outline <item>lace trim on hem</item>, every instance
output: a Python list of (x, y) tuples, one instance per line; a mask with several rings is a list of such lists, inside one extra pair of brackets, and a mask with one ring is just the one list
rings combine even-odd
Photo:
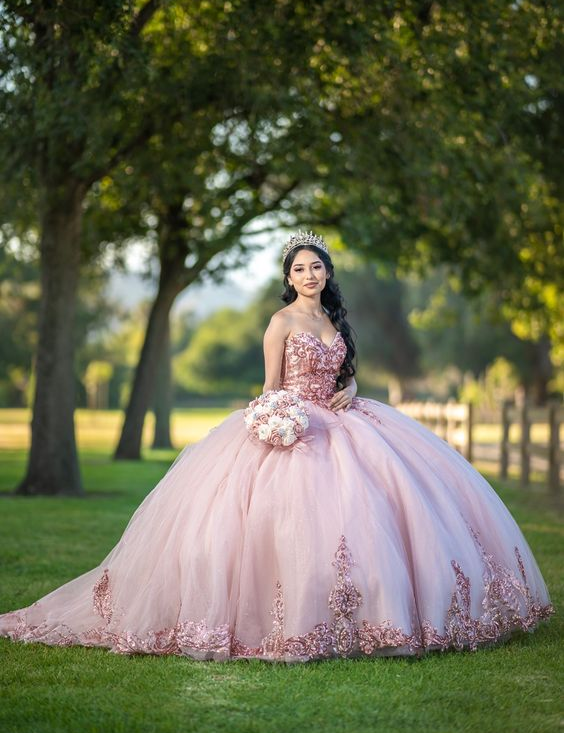
[(102, 577), (93, 588), (93, 607), (107, 624), (78, 634), (63, 624), (55, 629), (44, 623), (38, 626), (27, 625), (21, 611), (12, 613), (17, 626), (8, 635), (14, 640), (62, 646), (78, 645), (107, 647), (119, 654), (171, 654), (218, 660), (256, 658), (274, 661), (303, 661), (334, 657), (372, 656), (379, 654), (420, 654), (429, 650), (463, 649), (476, 650), (480, 645), (495, 643), (517, 630), (530, 631), (554, 612), (553, 605), (543, 605), (534, 601), (528, 585), (523, 562), (518, 547), (514, 549), (520, 577), (494, 560), (483, 548), (477, 532), (469, 528), (482, 559), (484, 584), (483, 612), (478, 619), (471, 616), (471, 582), (455, 560), (451, 560), (454, 576), (454, 588), (442, 633), (427, 620), (417, 625), (410, 634), (386, 621), (375, 625), (364, 619), (358, 625), (354, 618), (355, 611), (362, 606), (362, 595), (351, 579), (351, 569), (355, 564), (345, 539), (342, 535), (332, 563), (336, 569), (337, 580), (328, 597), (328, 606), (334, 614), (332, 624), (319, 623), (306, 635), (286, 637), (284, 633), (285, 608), (282, 585), (277, 581), (271, 613), (273, 618), (272, 629), (257, 648), (248, 646), (235, 636), (227, 623), (209, 629), (205, 620), (180, 622), (176, 626), (148, 632), (142, 635), (126, 631), (118, 633), (109, 630), (108, 626), (113, 615), (109, 570), (105, 569)]

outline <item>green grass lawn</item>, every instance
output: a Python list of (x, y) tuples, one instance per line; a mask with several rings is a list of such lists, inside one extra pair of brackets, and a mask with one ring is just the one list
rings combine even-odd
[[(119, 656), (100, 649), (62, 648), (18, 644), (0, 639), (0, 732), (5, 733), (119, 732), (216, 731), (269, 733), (273, 731), (410, 731), (539, 732), (564, 731), (563, 599), (564, 533), (561, 509), (538, 488), (524, 492), (511, 483), (493, 482), (522, 528), (533, 549), (550, 588), (558, 614), (532, 634), (520, 634), (504, 645), (471, 653), (434, 654), (421, 659), (336, 660), (296, 665), (275, 665), (259, 661), (199, 662), (177, 657)], [(86, 492), (85, 499), (16, 498), (8, 495), (25, 468), (25, 432), (18, 421), (0, 412), (0, 612), (27, 605), (55, 587), (98, 564), (120, 536), (133, 510), (166, 470), (175, 453), (146, 451), (143, 463), (110, 461), (117, 416), (84, 414), (78, 416), (82, 466)], [(197, 439), (226, 412), (187, 411), (176, 416), (175, 434)]]

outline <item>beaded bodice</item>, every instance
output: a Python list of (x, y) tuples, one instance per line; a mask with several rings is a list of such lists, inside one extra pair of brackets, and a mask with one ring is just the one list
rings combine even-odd
[(336, 379), (343, 361), (346, 355), (346, 345), (340, 333), (336, 333), (332, 343), (328, 346), (311, 333), (301, 332), (286, 338), (285, 350), (282, 364), (280, 389), (285, 389), (295, 393), (306, 399), (316, 402), (323, 402), (331, 398), (336, 390)]

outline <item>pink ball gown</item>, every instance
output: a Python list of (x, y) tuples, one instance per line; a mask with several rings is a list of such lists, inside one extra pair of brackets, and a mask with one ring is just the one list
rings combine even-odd
[(546, 587), (531, 551), (514, 520), (489, 484), (461, 455), (420, 424), (379, 401), (355, 398), (350, 409), (336, 413), (327, 408), (347, 348), (339, 332), (329, 347), (308, 332), (287, 338), (280, 387), (303, 396), (310, 413), (309, 438), (290, 448), (274, 447), (250, 439), (239, 409), (199, 442), (186, 448), (133, 515), (119, 542), (99, 566), (57, 589), (29, 607), (0, 616), (0, 634), (16, 640), (107, 647), (118, 653), (178, 654), (194, 658), (222, 660), (248, 658), (291, 662), (334, 657), (420, 654), (428, 650), (471, 649), (506, 638), (513, 630), (530, 630), (552, 612)]

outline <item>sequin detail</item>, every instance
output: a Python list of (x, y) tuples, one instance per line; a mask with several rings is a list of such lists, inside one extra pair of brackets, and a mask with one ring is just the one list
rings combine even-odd
[[(336, 391), (338, 373), (346, 355), (346, 345), (340, 332), (336, 333), (333, 342), (328, 346), (314, 335), (307, 332), (299, 332), (287, 338), (282, 366), (280, 389), (285, 389), (326, 408)], [(362, 413), (378, 425), (382, 422), (372, 408), (375, 401), (354, 397), (347, 411), (352, 409)]]
[[(475, 650), (481, 645), (498, 641), (516, 630), (528, 631), (555, 612), (552, 605), (542, 605), (534, 601), (527, 580), (523, 561), (517, 546), (515, 552), (520, 578), (499, 563), (484, 548), (476, 531), (470, 529), (483, 564), (484, 596), (482, 603), (483, 612), (478, 619), (471, 616), (471, 583), (456, 560), (451, 561), (453, 572), (453, 591), (443, 630), (439, 631), (427, 620), (413, 622), (413, 629), (409, 631), (393, 626), (389, 619), (376, 624), (365, 619), (357, 623), (355, 616), (363, 602), (362, 595), (351, 578), (355, 563), (345, 538), (341, 536), (332, 564), (336, 569), (336, 582), (328, 595), (328, 608), (333, 614), (332, 623), (321, 622), (305, 635), (285, 637), (285, 606), (282, 584), (276, 582), (272, 610), (272, 627), (259, 646), (249, 646), (237, 638), (227, 623), (210, 628), (205, 621), (180, 621), (176, 626), (140, 634), (125, 630), (113, 631), (110, 623), (76, 634), (64, 624), (54, 628), (46, 623), (36, 626), (25, 623), (25, 611), (13, 612), (14, 629), (9, 635), (12, 639), (61, 646), (77, 644), (85, 646), (105, 646), (120, 654), (184, 655), (200, 659), (223, 659), (260, 658), (273, 661), (305, 661), (330, 657), (367, 656), (390, 653), (417, 654), (430, 650), (463, 649)], [(117, 618), (112, 606), (110, 587), (110, 573), (107, 568), (94, 587), (93, 596), (97, 612), (105, 619)]]
[(265, 656), (270, 657), (280, 657), (284, 652), (284, 619), (285, 609), (281, 583), (277, 580), (273, 606), (270, 613), (273, 618), (272, 630), (265, 638), (262, 643), (262, 650)]
[(344, 536), (341, 536), (333, 564), (337, 570), (337, 583), (330, 594), (328, 604), (334, 615), (334, 620), (331, 626), (331, 632), (333, 639), (333, 649), (339, 656), (347, 656), (353, 650), (359, 632), (353, 617), (354, 611), (362, 605), (362, 596), (360, 592), (352, 582), (350, 574), (351, 567), (355, 564)]
[(108, 570), (105, 569), (101, 578), (95, 585), (93, 589), (93, 606), (97, 613), (108, 623), (111, 621), (112, 614), (111, 599), (110, 595)]
[(340, 367), (346, 355), (346, 345), (341, 334), (337, 332), (331, 345), (327, 346), (311, 333), (301, 332), (287, 338), (282, 367), (280, 388), (293, 392), (308, 400), (325, 405), (327, 401), (331, 399), (336, 390), (336, 381)]
[(371, 407), (375, 401), (362, 398), (354, 397), (350, 407), (355, 410), (363, 414), (368, 417), (375, 423), (382, 424), (381, 420)]

